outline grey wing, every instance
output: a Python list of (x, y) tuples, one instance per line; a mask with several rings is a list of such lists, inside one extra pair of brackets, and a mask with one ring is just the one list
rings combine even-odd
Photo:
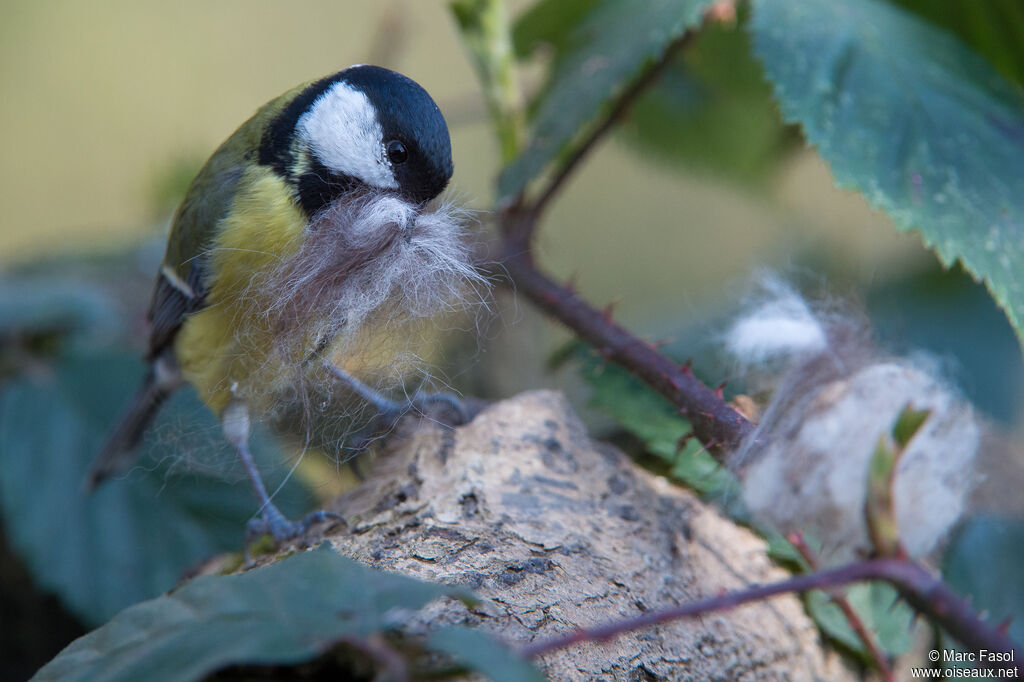
[(187, 316), (205, 307), (206, 301), (204, 256), (214, 239), (217, 224), (229, 211), (247, 160), (222, 147), (207, 163), (194, 180), (174, 219), (166, 253), (158, 275), (149, 310), (150, 334), (147, 358), (152, 360), (170, 346)]

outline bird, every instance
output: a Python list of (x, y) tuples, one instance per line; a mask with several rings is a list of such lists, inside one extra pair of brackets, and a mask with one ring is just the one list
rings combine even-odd
[[(364, 446), (360, 434), (377, 432), (409, 409), (436, 401), (450, 406), (464, 420), (460, 400), (449, 394), (409, 394), (402, 382), (432, 336), (424, 331), (435, 317), (467, 305), (475, 286), (487, 284), (472, 265), (466, 240), (465, 213), (449, 202), (435, 201), (453, 176), (450, 135), (442, 112), (427, 92), (412, 79), (383, 67), (360, 64), (293, 88), (262, 106), (213, 153), (192, 182), (175, 214), (148, 312), (149, 332), (145, 378), (93, 464), (87, 484), (91, 488), (126, 468), (160, 406), (178, 389), (189, 383), (219, 419), (223, 436), (237, 452), (260, 506), (247, 528), (249, 535), (269, 535), (282, 543), (335, 516), (319, 510), (296, 522), (285, 518), (267, 492), (248, 446), (252, 421), (263, 420), (276, 430), (335, 447), (354, 430), (359, 409), (369, 410), (370, 419), (357, 434), (355, 450)], [(397, 400), (381, 389), (390, 385), (404, 392)]]

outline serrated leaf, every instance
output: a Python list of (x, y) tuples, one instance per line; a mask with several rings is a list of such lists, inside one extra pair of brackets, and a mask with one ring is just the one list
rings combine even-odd
[(699, 21), (710, 0), (650, 0), (641, 5), (615, 0), (601, 0), (574, 29), (570, 41), (573, 47), (557, 60), (548, 84), (541, 93), (541, 101), (530, 108), (535, 111), (527, 146), (523, 153), (503, 170), (499, 180), (499, 197), (505, 199), (515, 196), (537, 177), (594, 118), (608, 101), (642, 73), (644, 66), (661, 55), (671, 43)]
[(107, 624), (72, 643), (35, 675), (34, 680), (101, 680), (111, 682), (145, 680), (149, 682), (196, 680), (229, 664), (293, 664), (313, 658), (345, 636), (365, 637), (398, 627), (412, 613), (440, 596), (462, 596), (461, 590), (371, 569), (339, 555), (325, 546), (237, 576), (202, 576), (172, 593), (125, 609)]
[(968, 521), (957, 531), (944, 556), (942, 573), (949, 585), (960, 594), (969, 597), (975, 609), (986, 614), (988, 623), (997, 624), (1009, 621), (1008, 637), (1018, 642), (1024, 642), (1024, 582), (1021, 578), (1021, 568), (1024, 564), (1024, 520), (982, 516)]
[(512, 651), (506, 646), (483, 632), (463, 627), (450, 627), (432, 633), (428, 639), (428, 646), (435, 650), (444, 652), (453, 657), (456, 661), (495, 682), (541, 682), (546, 679), (535, 666)]
[(1021, 338), (1024, 321), (1024, 97), (984, 60), (950, 35), (898, 7), (876, 0), (838, 0), (831, 2), (796, 0), (757, 0), (751, 24), (756, 53), (762, 61), (786, 119), (800, 123), (810, 141), (830, 165), (839, 186), (860, 189), (872, 204), (887, 211), (901, 230), (916, 228), (945, 265), (961, 260), (971, 274), (983, 279)]
[[(916, 614), (907, 604), (899, 599), (896, 590), (888, 584), (874, 582), (855, 585), (845, 590), (846, 598), (869, 632), (873, 633), (881, 649), (891, 656), (897, 656), (909, 650), (913, 642), (913, 622)], [(841, 610), (824, 591), (811, 591), (806, 597), (808, 612), (825, 633), (848, 649), (869, 660), (869, 653)]]
[[(111, 480), (90, 496), (84, 489), (85, 476), (102, 442), (142, 373), (138, 360), (128, 355), (109, 353), (76, 356), (61, 363), (50, 376), (24, 377), (8, 385), (0, 396), (0, 508), (12, 545), (26, 562), (40, 586), (58, 595), (66, 606), (86, 623), (101, 623), (129, 604), (153, 597), (174, 586), (194, 563), (218, 553), (242, 548), (245, 524), (258, 508), (246, 481), (226, 482), (223, 468), (208, 474), (169, 471), (187, 457), (208, 464), (225, 463), (229, 472), (234, 461), (221, 440), (214, 416), (185, 390), (163, 409), (140, 453), (139, 466), (123, 480)], [(286, 472), (271, 441), (257, 437), (252, 445), (270, 489), (275, 490)], [(295, 480), (275, 497), (286, 514), (297, 515), (312, 505), (311, 495)]]

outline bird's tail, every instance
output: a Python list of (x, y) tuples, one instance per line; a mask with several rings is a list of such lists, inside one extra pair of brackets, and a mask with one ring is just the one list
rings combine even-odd
[(182, 383), (176, 371), (167, 372), (159, 359), (151, 367), (140, 388), (134, 396), (91, 467), (86, 484), (87, 489), (91, 491), (108, 478), (124, 470), (135, 456), (135, 451), (149, 425), (165, 401)]

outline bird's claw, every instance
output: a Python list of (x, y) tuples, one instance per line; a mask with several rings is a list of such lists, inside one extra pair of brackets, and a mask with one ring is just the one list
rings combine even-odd
[(305, 535), (312, 526), (329, 521), (344, 521), (343, 517), (336, 513), (320, 510), (312, 512), (299, 521), (288, 521), (275, 506), (268, 506), (263, 512), (260, 518), (255, 518), (249, 521), (246, 530), (247, 545), (257, 538), (268, 534), (273, 538), (275, 545), (280, 545)]
[(422, 414), (429, 415), (433, 405), (440, 405), (448, 410), (454, 419), (437, 420), (445, 425), (453, 427), (464, 425), (470, 421), (470, 414), (463, 400), (451, 393), (418, 393), (412, 398), (411, 403), (412, 408)]

